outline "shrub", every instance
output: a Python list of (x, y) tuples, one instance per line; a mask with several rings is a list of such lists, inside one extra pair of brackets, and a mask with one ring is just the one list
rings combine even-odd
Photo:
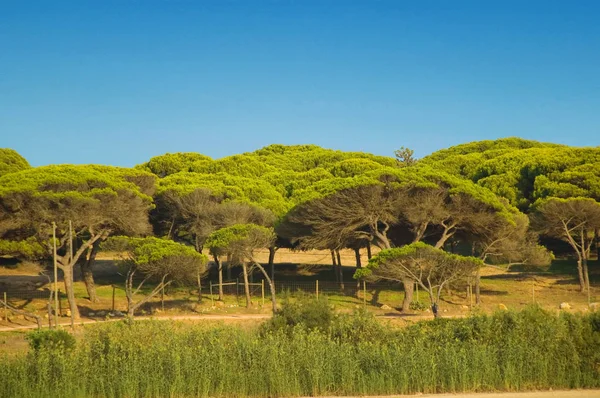
[(271, 320), (264, 324), (262, 330), (263, 332), (284, 330), (289, 331), (295, 327), (300, 325), (309, 330), (317, 330), (325, 333), (329, 328), (334, 317), (334, 313), (325, 296), (316, 299), (312, 296), (305, 293), (299, 293), (293, 297), (288, 294), (284, 296), (280, 310), (275, 313)]
[(65, 351), (73, 349), (75, 346), (75, 338), (66, 331), (61, 329), (41, 329), (27, 334), (26, 339), (28, 340), (30, 348), (36, 352), (42, 350), (58, 350)]

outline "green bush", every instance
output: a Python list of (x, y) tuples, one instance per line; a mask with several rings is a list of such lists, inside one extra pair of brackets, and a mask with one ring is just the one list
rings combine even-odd
[(42, 350), (58, 350), (65, 351), (73, 349), (76, 343), (75, 338), (66, 331), (61, 329), (41, 329), (28, 333), (26, 337), (32, 350), (36, 352)]
[(283, 297), (282, 304), (280, 310), (275, 313), (271, 320), (264, 324), (262, 328), (263, 332), (288, 331), (295, 327), (300, 325), (309, 330), (318, 330), (325, 333), (329, 328), (334, 317), (334, 313), (325, 296), (321, 296), (318, 300), (311, 295), (300, 292), (293, 296), (286, 294)]

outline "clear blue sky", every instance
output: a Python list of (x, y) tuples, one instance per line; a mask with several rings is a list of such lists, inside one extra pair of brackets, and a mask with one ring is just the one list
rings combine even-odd
[(216, 158), (256, 149), (272, 143), (311, 143), (335, 149), (364, 151), (391, 156), (400, 145), (415, 149), (418, 158), (438, 149), (469, 141), (512, 136), (577, 145), (600, 145), (600, 1), (506, 0), (410, 0), (316, 0), (213, 0), (92, 0), (60, 1), (0, 0), (0, 147), (15, 148), (34, 165), (54, 163), (97, 163), (130, 166), (166, 152), (196, 151)]

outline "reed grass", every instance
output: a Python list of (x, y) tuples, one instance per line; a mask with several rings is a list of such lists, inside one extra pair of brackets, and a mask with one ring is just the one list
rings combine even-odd
[(363, 315), (336, 316), (326, 331), (321, 328), (310, 329), (301, 323), (290, 328), (250, 330), (231, 326), (209, 326), (147, 321), (105, 324), (86, 329), (84, 337), (74, 348), (66, 349), (55, 344), (33, 350), (26, 354), (0, 357), (3, 364), (0, 385), (0, 397), (264, 397), (381, 394), (399, 394), (480, 391), (517, 391), (535, 389), (600, 388), (600, 314), (579, 315), (567, 314), (555, 315), (533, 307), (520, 312), (499, 312), (492, 315), (479, 315), (463, 319), (443, 319), (423, 322), (401, 329), (392, 329), (368, 324), (375, 321)]

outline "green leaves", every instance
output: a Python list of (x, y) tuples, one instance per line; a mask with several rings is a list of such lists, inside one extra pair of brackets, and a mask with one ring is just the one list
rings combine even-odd
[(480, 259), (452, 254), (421, 242), (417, 242), (402, 247), (383, 250), (369, 260), (367, 267), (356, 271), (354, 278), (378, 279), (401, 281), (406, 278), (416, 281), (426, 280), (430, 283), (439, 284), (445, 281), (469, 275), (484, 263)]
[(203, 269), (209, 260), (206, 256), (195, 251), (192, 247), (169, 240), (152, 237), (140, 238), (134, 238), (123, 236), (112, 237), (102, 244), (102, 249), (107, 250), (128, 253), (129, 261), (134, 265), (136, 270), (147, 276), (159, 278), (169, 274), (171, 280), (183, 281), (194, 278), (198, 273), (198, 269)]
[(0, 177), (7, 174), (27, 169), (31, 167), (25, 158), (24, 158), (14, 150), (7, 148), (0, 148)]
[(230, 254), (240, 258), (248, 258), (248, 255), (257, 249), (270, 247), (275, 242), (275, 235), (273, 229), (253, 224), (237, 224), (232, 226), (220, 229), (212, 233), (208, 238), (205, 244), (210, 250), (213, 255), (221, 255)]

